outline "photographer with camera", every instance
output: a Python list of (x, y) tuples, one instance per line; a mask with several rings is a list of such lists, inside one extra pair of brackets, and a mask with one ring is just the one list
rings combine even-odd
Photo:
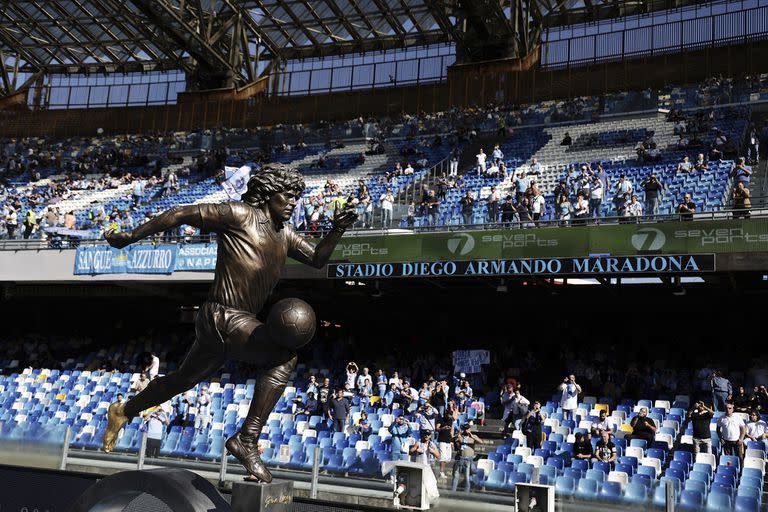
[(572, 374), (564, 378), (563, 382), (558, 386), (558, 390), (562, 393), (560, 403), (560, 405), (563, 410), (564, 419), (573, 419), (574, 413), (578, 406), (578, 395), (583, 391), (580, 385), (576, 383), (575, 375)]
[(645, 192), (645, 208), (644, 208), (646, 215), (658, 215), (658, 208), (660, 196), (664, 188), (662, 183), (658, 179), (655, 173), (651, 173), (649, 177), (644, 180), (641, 185)]
[(420, 430), (420, 435), (419, 440), (415, 441), (410, 447), (409, 451), (413, 462), (428, 465), (432, 462), (430, 461), (440, 457), (440, 453), (435, 442), (432, 439), (432, 430)]
[(457, 490), (460, 478), (465, 477), (465, 492), (469, 492), (471, 483), (470, 478), (473, 468), (475, 453), (474, 447), (475, 443), (482, 444), (485, 442), (472, 432), (471, 425), (467, 423), (462, 425), (459, 433), (454, 439), (454, 447), (456, 455), (453, 471), (452, 488), (453, 492)]
[(541, 410), (541, 405), (539, 401), (534, 401), (532, 407), (524, 419), (521, 424), (521, 429), (523, 433), (526, 436), (527, 446), (533, 450), (541, 448), (542, 438), (542, 426), (546, 416)]
[(452, 448), (452, 442), (454, 438), (454, 425), (455, 419), (452, 410), (445, 410), (443, 414), (439, 417), (437, 424), (437, 436), (438, 448), (440, 452), (440, 470), (439, 479), (447, 479), (445, 472), (446, 464), (452, 460), (453, 449)]
[(710, 426), (710, 422), (714, 415), (714, 411), (699, 399), (691, 408), (686, 415), (686, 421), (691, 424), (693, 429), (694, 453), (712, 453), (712, 444)]
[(521, 394), (519, 385), (516, 390), (511, 384), (507, 384), (501, 394), (501, 405), (504, 407), (503, 418), (505, 425), (503, 433), (508, 433), (519, 428), (520, 423), (527, 414), (531, 402)]
[(388, 431), (391, 436), (391, 451), (394, 456), (403, 453), (407, 453), (408, 449), (408, 440), (412, 431), (410, 424), (405, 419), (404, 415), (402, 413), (397, 416), (395, 422), (388, 427)]

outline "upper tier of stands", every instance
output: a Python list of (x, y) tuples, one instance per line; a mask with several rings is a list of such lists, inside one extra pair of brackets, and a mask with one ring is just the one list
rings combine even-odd
[[(210, 169), (188, 172), (194, 165), (192, 146), (216, 151), (226, 146), (227, 154), (220, 155), (223, 164), (238, 165), (256, 161), (278, 161), (297, 167), (307, 178), (306, 196), (323, 191), (326, 180), (331, 179), (345, 196), (354, 192), (362, 179), (376, 204), (388, 185), (396, 195), (410, 184), (420, 182), (429, 167), (443, 160), (455, 146), (471, 152), (477, 150), (469, 141), (477, 134), (512, 132), (511, 136), (499, 136), (508, 169), (518, 174), (534, 156), (545, 168), (538, 181), (548, 203), (544, 219), (555, 219), (552, 191), (558, 180), (567, 176), (570, 165), (601, 163), (612, 179), (626, 173), (636, 186), (651, 172), (656, 172), (668, 188), (660, 204), (660, 213), (671, 213), (683, 193), (690, 191), (701, 212), (721, 209), (728, 201), (730, 160), (715, 162), (707, 173), (679, 175), (675, 170), (684, 153), (693, 158), (699, 150), (678, 151), (672, 123), (652, 111), (657, 108), (687, 109), (733, 102), (747, 103), (768, 99), (764, 76), (737, 82), (712, 80), (692, 86), (556, 102), (550, 101), (515, 109), (495, 105), (480, 109), (455, 109), (445, 113), (404, 116), (396, 120), (355, 120), (343, 123), (263, 129), (174, 134), (163, 137), (98, 137), (60, 141), (40, 139), (7, 142), (0, 147), (5, 185), (0, 191), (0, 201), (16, 208), (19, 225), (31, 206), (40, 219), (49, 205), (58, 206), (61, 224), (65, 213), (73, 210), (77, 220), (76, 227), (97, 237), (109, 224), (110, 215), (116, 214), (125, 230), (141, 223), (149, 215), (178, 204), (221, 201), (227, 198)], [(714, 109), (715, 126), (740, 146), (749, 119), (749, 107)], [(165, 190), (161, 181), (150, 182), (140, 206), (132, 209), (131, 180), (125, 175), (158, 172), (179, 175), (179, 189)], [(511, 190), (511, 177), (487, 178), (466, 169), (459, 170), (466, 174), (466, 188), (482, 200), (495, 185), (505, 194)], [(633, 146), (652, 131), (662, 157), (651, 166), (637, 158)], [(456, 224), (462, 222), (458, 206), (460, 192), (452, 188), (441, 206), (439, 224)], [(381, 178), (399, 162), (404, 165), (410, 160), (426, 160), (426, 168), (417, 168), (415, 174), (396, 177), (387, 184)], [(362, 163), (357, 157), (370, 148), (363, 137), (385, 137), (382, 153), (369, 152)], [(595, 121), (607, 113), (641, 109), (647, 113)], [(64, 178), (68, 168), (85, 176), (83, 187)], [(485, 222), (487, 215), (484, 205), (475, 209), (474, 222)], [(421, 154), (405, 157), (401, 152), (405, 145), (415, 145)], [(570, 148), (559, 144), (567, 131), (575, 142)], [(715, 136), (714, 130), (699, 137), (705, 147)], [(606, 215), (613, 211), (608, 195), (600, 213)], [(302, 225), (304, 212), (299, 208), (293, 222)], [(431, 144), (435, 134), (454, 134), (442, 137), (441, 144)], [(0, 219), (0, 236), (5, 235), (5, 218)], [(16, 172), (7, 170), (11, 157), (15, 162)], [(103, 179), (105, 169), (118, 178)], [(417, 226), (427, 223), (421, 216), (414, 221)], [(334, 139), (348, 138), (339, 148)], [(309, 140), (300, 148), (296, 141)], [(322, 136), (324, 143), (313, 142)], [(272, 145), (265, 153), (264, 144)]]

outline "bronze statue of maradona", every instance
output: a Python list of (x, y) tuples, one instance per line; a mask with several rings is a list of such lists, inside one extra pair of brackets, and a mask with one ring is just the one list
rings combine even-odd
[(270, 483), (272, 476), (261, 460), (257, 445), (262, 428), (284, 389), (297, 360), (295, 346), (270, 336), (272, 315), (266, 324), (256, 318), (279, 279), (287, 256), (316, 268), (322, 268), (327, 263), (343, 233), (358, 218), (352, 207), (336, 212), (331, 231), (314, 247), (283, 222), (289, 220), (305, 185), (303, 178), (296, 170), (281, 164), (272, 164), (264, 167), (250, 179), (241, 200), (217, 204), (184, 205), (172, 208), (143, 224), (131, 232), (107, 232), (104, 237), (112, 247), (121, 248), (146, 237), (182, 225), (189, 225), (217, 233), (218, 251), (213, 285), (197, 316), (195, 327), (196, 339), (177, 371), (151, 381), (146, 388), (123, 404), (113, 403), (108, 409), (108, 424), (103, 439), (103, 448), (107, 453), (113, 449), (120, 430), (129, 420), (147, 408), (160, 404), (191, 388), (217, 370), (228, 357), (254, 365), (257, 372), (255, 389), (248, 414), (239, 431), (226, 441), (226, 449), (243, 464), (252, 479)]

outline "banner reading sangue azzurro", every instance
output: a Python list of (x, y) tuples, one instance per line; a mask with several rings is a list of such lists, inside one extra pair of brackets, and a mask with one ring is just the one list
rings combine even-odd
[(88, 247), (79, 247), (76, 253), (74, 271), (74, 275), (92, 274), (142, 273), (140, 274), (172, 273), (176, 267), (178, 247), (173, 245), (146, 246), (139, 245), (118, 249), (106, 246)]

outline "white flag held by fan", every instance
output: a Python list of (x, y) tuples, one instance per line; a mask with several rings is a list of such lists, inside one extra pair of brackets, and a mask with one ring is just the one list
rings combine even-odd
[(250, 177), (252, 169), (250, 166), (245, 165), (241, 167), (233, 167), (225, 166), (225, 179), (221, 184), (230, 199), (235, 200), (240, 200), (242, 194), (246, 192), (248, 181)]

